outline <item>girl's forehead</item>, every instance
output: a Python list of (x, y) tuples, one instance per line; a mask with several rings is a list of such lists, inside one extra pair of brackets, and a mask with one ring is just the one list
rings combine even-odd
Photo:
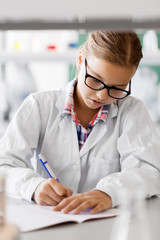
[(119, 64), (112, 63), (106, 60), (94, 57), (95, 58), (91, 58), (87, 59), (87, 68), (91, 70), (94, 73), (106, 72), (107, 73), (111, 72), (112, 74), (117, 73), (123, 72), (127, 74), (128, 73), (134, 73), (136, 70), (136, 66), (130, 66), (132, 67), (117, 65)]
[(91, 58), (87, 59), (87, 69), (89, 73), (100, 80), (104, 81), (104, 83), (116, 82), (114, 83), (117, 84), (120, 82), (127, 84), (128, 82), (133, 76), (136, 70), (136, 68), (135, 66), (129, 67), (131, 68), (121, 66), (113, 63), (111, 63), (103, 59), (95, 58)]

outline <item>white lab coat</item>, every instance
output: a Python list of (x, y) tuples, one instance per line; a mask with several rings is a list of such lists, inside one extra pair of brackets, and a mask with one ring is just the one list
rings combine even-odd
[(90, 134), (81, 150), (79, 151), (76, 127), (70, 115), (65, 116), (62, 114), (64, 109), (71, 83), (70, 82), (64, 90), (40, 92), (32, 94), (25, 100), (10, 124), (0, 143), (0, 158), (1, 172), (5, 169), (7, 176), (7, 192), (11, 194), (15, 194), (24, 199), (31, 200), (32, 195), (39, 183), (48, 177), (36, 156), (35, 151), (42, 153), (57, 176), (61, 183), (71, 188), (75, 193), (88, 191), (94, 188), (98, 189), (110, 195), (112, 199), (112, 206), (114, 207), (120, 204), (119, 193), (120, 189), (125, 188), (131, 191), (135, 191), (139, 186), (143, 187), (143, 194), (146, 198), (160, 193), (160, 140), (157, 135), (150, 118), (142, 102), (136, 98), (130, 97), (111, 104), (108, 116), (107, 121), (99, 121), (95, 126)]

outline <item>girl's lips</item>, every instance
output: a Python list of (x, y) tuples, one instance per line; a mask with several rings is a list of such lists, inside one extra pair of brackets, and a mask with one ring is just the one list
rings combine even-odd
[(90, 99), (92, 103), (92, 104), (100, 106), (100, 105), (104, 105), (100, 102), (95, 101), (97, 100)]

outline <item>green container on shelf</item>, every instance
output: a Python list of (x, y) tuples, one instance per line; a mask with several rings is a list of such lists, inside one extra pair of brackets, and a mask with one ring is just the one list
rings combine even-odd
[[(69, 67), (69, 81), (73, 80), (76, 76), (77, 75), (77, 71), (76, 64), (70, 64)], [(79, 37), (77, 47), (78, 45), (77, 49), (81, 47), (80, 46), (84, 44), (87, 39), (88, 35), (88, 33), (84, 32), (86, 33), (79, 33)]]

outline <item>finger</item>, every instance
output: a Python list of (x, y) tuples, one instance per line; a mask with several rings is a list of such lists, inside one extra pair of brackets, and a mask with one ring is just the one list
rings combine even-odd
[(76, 208), (81, 204), (81, 200), (77, 198), (75, 199), (74, 199), (64, 207), (61, 211), (64, 213), (68, 213), (72, 211)]
[(46, 195), (44, 195), (42, 199), (38, 199), (37, 203), (40, 205), (45, 205), (56, 206), (58, 203), (53, 199)]
[(73, 197), (69, 197), (64, 199), (55, 207), (54, 208), (53, 210), (56, 211), (61, 211), (63, 209), (73, 201), (74, 201), (75, 197), (76, 196), (71, 196)]
[(96, 205), (90, 212), (90, 214), (95, 214), (105, 210), (109, 209), (109, 206), (107, 209), (106, 204), (102, 203), (100, 203)]
[(58, 203), (62, 201), (64, 198), (64, 197), (57, 195), (57, 194), (49, 184), (49, 188), (47, 192), (47, 195), (56, 202)]
[(61, 211), (61, 209), (63, 209), (67, 204), (66, 200), (65, 202), (66, 199), (64, 199), (58, 204), (57, 205), (57, 206), (53, 208), (53, 211)]
[(50, 198), (57, 202), (59, 202), (64, 198), (60, 196), (56, 194), (56, 193), (52, 187), (51, 188), (50, 181), (46, 180), (48, 181), (44, 182), (40, 190), (37, 195), (38, 198), (43, 200), (44, 197), (48, 195)]
[(84, 202), (83, 202), (72, 211), (74, 212), (72, 213), (77, 214), (84, 211), (88, 210), (89, 213), (91, 208), (92, 209), (94, 206), (95, 208), (95, 202), (94, 204), (93, 200), (89, 200)]
[(70, 188), (66, 188), (66, 197), (68, 197), (72, 196), (73, 192)]
[[(36, 203), (41, 204), (41, 202), (46, 202), (43, 200), (45, 200), (47, 196), (52, 199), (53, 204), (55, 201), (56, 203), (60, 202), (63, 198), (63, 197), (57, 195), (48, 182), (49, 181), (47, 181), (43, 182), (43, 183), (39, 185), (34, 194), (34, 198), (35, 202), (38, 202)], [(51, 200), (49, 203), (50, 205)]]
[(46, 205), (53, 206), (55, 206), (59, 203), (57, 202), (53, 199), (48, 196), (45, 198), (45, 201)]
[(57, 195), (61, 196), (65, 196), (67, 192), (65, 187), (56, 180), (56, 179), (53, 178), (49, 180), (49, 183), (50, 185), (56, 193)]

